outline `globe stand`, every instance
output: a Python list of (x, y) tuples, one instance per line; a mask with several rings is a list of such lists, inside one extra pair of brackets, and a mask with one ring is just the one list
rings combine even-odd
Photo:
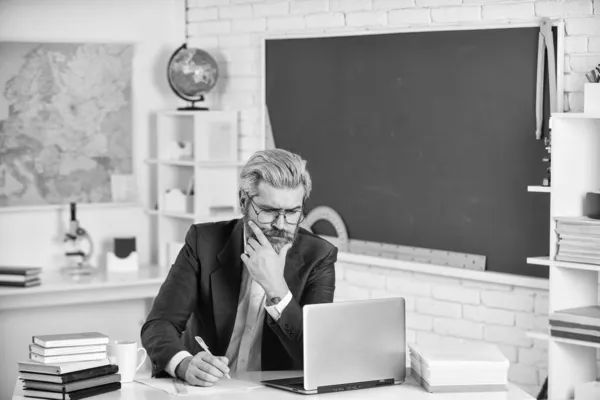
[(180, 107), (176, 109), (179, 111), (207, 111), (210, 109), (207, 107), (197, 107), (194, 105), (198, 102), (204, 102), (204, 96), (201, 95), (199, 99), (199, 100), (194, 101), (190, 101), (190, 106), (186, 107)]

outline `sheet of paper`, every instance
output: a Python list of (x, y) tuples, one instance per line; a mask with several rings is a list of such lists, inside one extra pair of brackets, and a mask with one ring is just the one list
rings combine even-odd
[(222, 379), (213, 386), (211, 387), (202, 387), (190, 385), (179, 380), (177, 385), (173, 378), (146, 378), (144, 379), (135, 379), (135, 381), (149, 386), (166, 392), (171, 395), (186, 396), (208, 396), (224, 392), (250, 390), (262, 387), (264, 386), (259, 383), (233, 379)]

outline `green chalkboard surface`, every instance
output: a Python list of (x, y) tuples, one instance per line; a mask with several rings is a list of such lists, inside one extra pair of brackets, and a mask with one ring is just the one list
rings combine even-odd
[[(526, 257), (549, 255), (549, 193), (528, 193), (527, 185), (541, 185), (547, 166), (541, 159), (546, 155), (543, 140), (535, 140), (535, 104), (538, 28), (494, 29), (395, 33), (313, 38), (266, 39), (266, 100), (276, 146), (296, 152), (307, 159), (314, 187), (307, 209), (322, 205), (334, 208), (344, 218), (350, 239), (355, 239), (483, 255), (487, 257), (486, 270), (531, 276), (548, 277), (547, 267), (527, 265)], [(327, 227), (316, 224), (317, 232), (327, 234)], [(545, 103), (545, 122), (549, 113), (547, 89)]]

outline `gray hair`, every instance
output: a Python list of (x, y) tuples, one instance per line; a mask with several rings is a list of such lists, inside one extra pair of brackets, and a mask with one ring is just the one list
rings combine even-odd
[(245, 192), (254, 197), (257, 193), (259, 183), (265, 182), (276, 188), (296, 188), (302, 184), (305, 190), (304, 201), (309, 197), (312, 187), (312, 183), (310, 175), (306, 167), (306, 161), (298, 155), (282, 149), (268, 149), (254, 153), (243, 168), (240, 175), (240, 190)]

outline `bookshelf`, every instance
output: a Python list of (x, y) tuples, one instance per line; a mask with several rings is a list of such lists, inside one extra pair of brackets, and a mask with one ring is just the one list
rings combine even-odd
[[(550, 269), (549, 276), (549, 312), (575, 307), (580, 307), (598, 304), (598, 273), (600, 266), (587, 264), (553, 261), (557, 239), (554, 230), (555, 226), (554, 217), (561, 216), (584, 216), (583, 202), (586, 192), (600, 190), (600, 116), (581, 113), (554, 113), (551, 119), (552, 130), (551, 169), (552, 182), (550, 196), (551, 227), (550, 238), (550, 258), (531, 257), (527, 262), (548, 263)], [(597, 380), (597, 371), (596, 357), (598, 344), (578, 340), (550, 337), (548, 345), (548, 369), (549, 399), (568, 399), (573, 397), (575, 386), (585, 382)]]
[(152, 236), (151, 243), (153, 250), (152, 261), (164, 268), (169, 268), (185, 240), (185, 236), (192, 224), (204, 222), (213, 222), (232, 219), (241, 217), (238, 202), (238, 179), (240, 168), (245, 164), (238, 160), (238, 111), (163, 111), (156, 113), (156, 132), (151, 141), (150, 157), (145, 160), (153, 185), (150, 204), (146, 211), (147, 215), (152, 219), (150, 224)]

